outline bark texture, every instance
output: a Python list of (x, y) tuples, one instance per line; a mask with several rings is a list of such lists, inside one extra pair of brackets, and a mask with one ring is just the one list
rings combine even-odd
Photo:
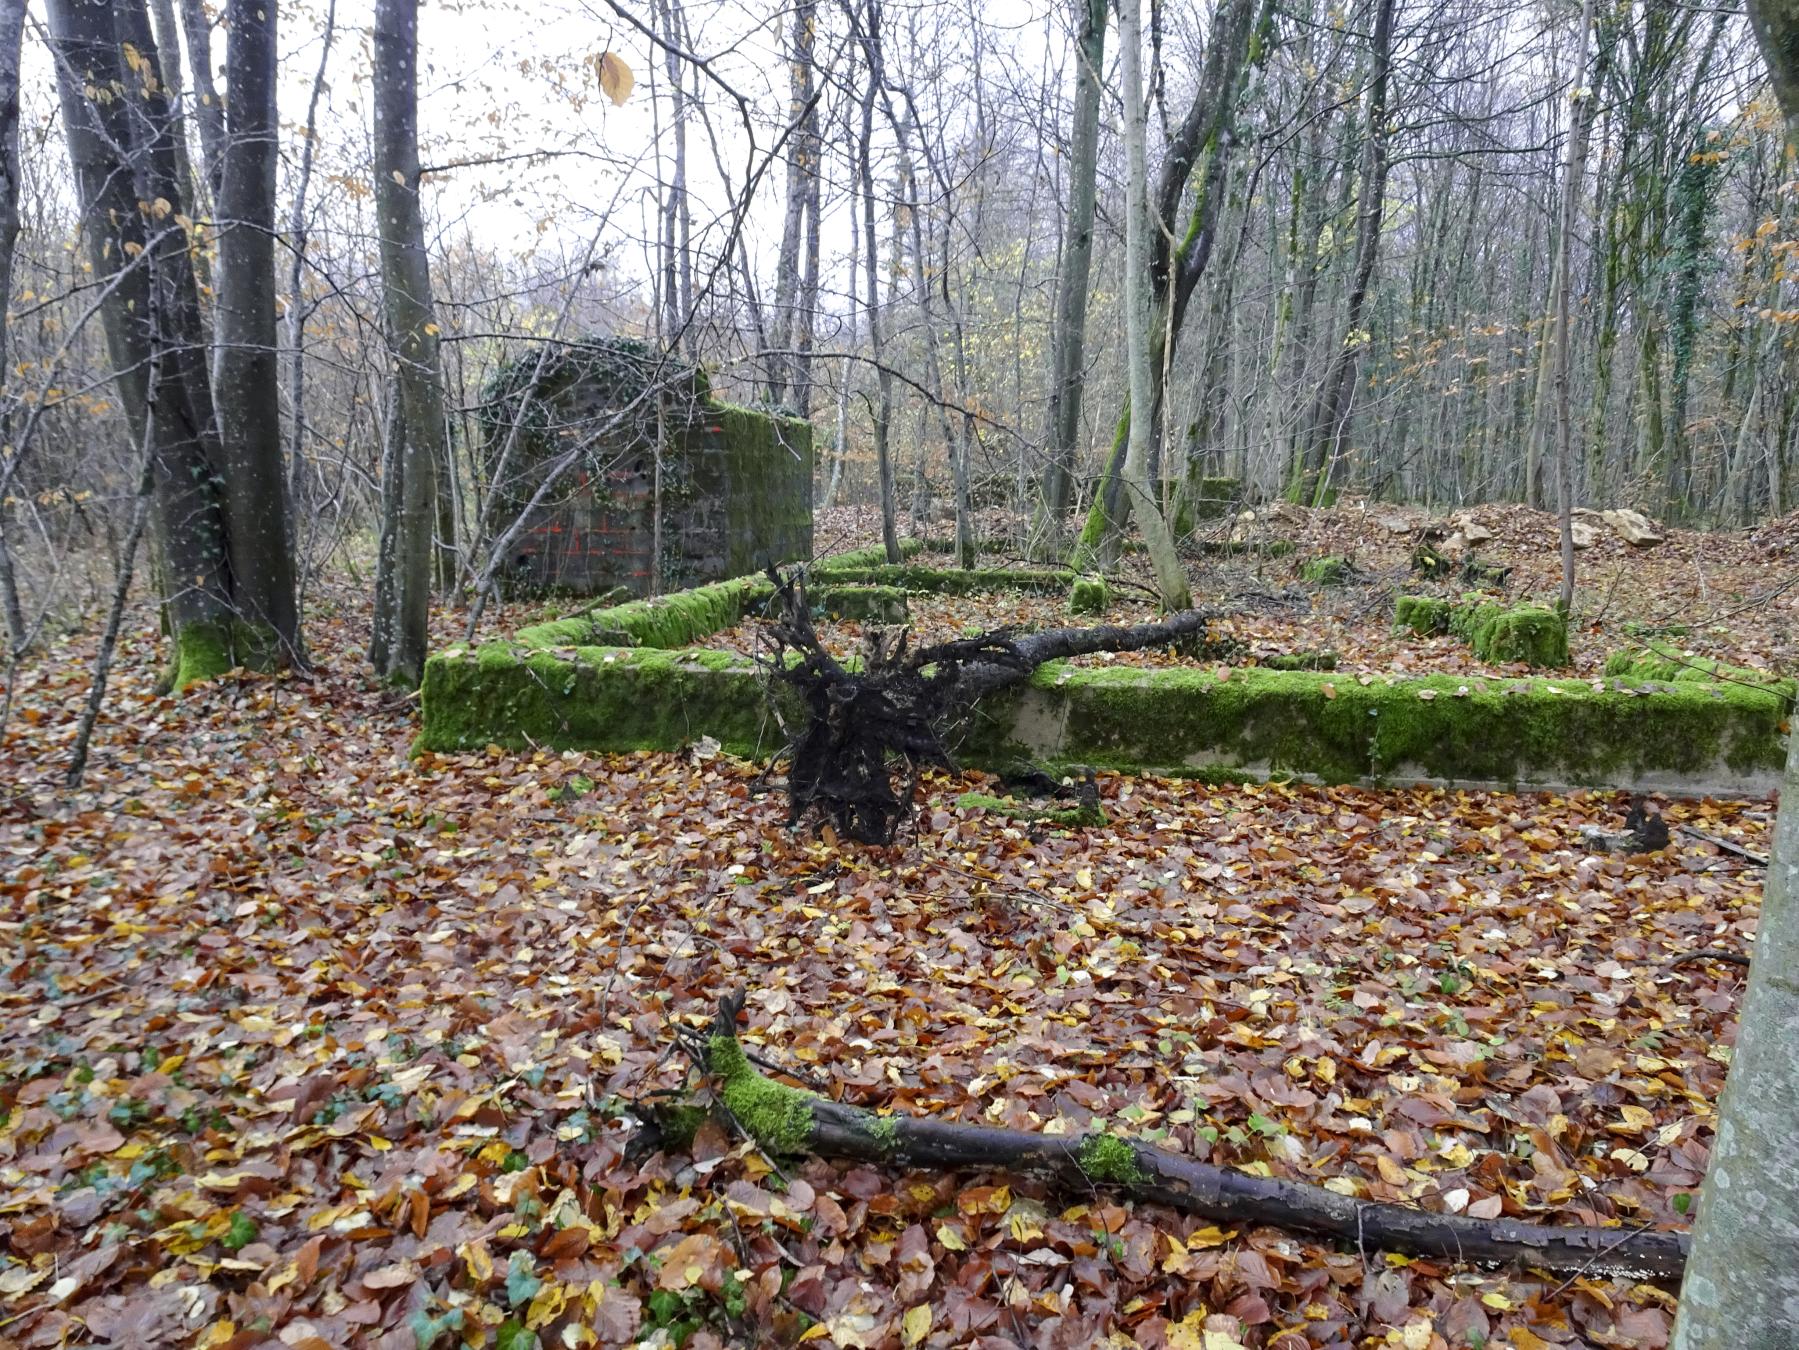
[(432, 576), (436, 477), (445, 435), (439, 348), (419, 194), (420, 180), (417, 140), (417, 0), (378, 0), (375, 13), (374, 166), (385, 322), (393, 367), (392, 406), (382, 488), (382, 526), (377, 568), (376, 610), (369, 654), (378, 674), (391, 682), (415, 688), (423, 674)]
[(254, 665), (303, 663), (293, 562), (294, 552), (282, 455), (274, 268), (276, 170), (278, 159), (276, 90), (277, 0), (231, 0), (228, 10), (227, 65), (230, 91), (222, 184), (219, 192), (213, 387), (219, 421), (233, 594), (241, 623), (254, 635), (271, 637), (275, 649)]

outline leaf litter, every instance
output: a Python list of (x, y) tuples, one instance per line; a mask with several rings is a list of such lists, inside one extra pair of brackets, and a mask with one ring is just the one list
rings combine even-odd
[[(1222, 1230), (1106, 1193), (1052, 1195), (1024, 1176), (907, 1173), (765, 1158), (710, 1120), (685, 1150), (630, 1151), (646, 1103), (683, 1085), (669, 1026), (705, 1024), (725, 991), (749, 990), (746, 1044), (864, 1106), (1072, 1135), (1101, 1126), (1209, 1160), (1432, 1209), (1540, 1221), (1684, 1227), (1704, 1167), (1741, 989), (1740, 969), (1666, 961), (1698, 947), (1749, 949), (1762, 874), (1679, 829), (1661, 855), (1590, 856), (1579, 831), (1623, 814), (1615, 794), (1513, 795), (1101, 778), (1107, 826), (1073, 831), (1017, 824), (955, 805), (982, 775), (929, 776), (916, 826), (889, 850), (791, 835), (759, 769), (722, 756), (508, 753), (409, 757), (411, 710), (363, 678), (355, 597), (313, 628), (320, 673), (311, 679), (224, 678), (178, 702), (156, 697), (149, 629), (130, 640), (87, 790), (71, 800), (57, 786), (93, 642), (74, 637), (17, 673), (0, 814), (0, 917), (7, 955), (0, 1011), (0, 1345), (382, 1346), (525, 1345), (1147, 1346), (1662, 1346), (1672, 1321), (1671, 1295), (1624, 1279), (1557, 1279), (1311, 1244), (1272, 1228)], [(1767, 802), (1664, 802), (1668, 820), (1765, 852)]]

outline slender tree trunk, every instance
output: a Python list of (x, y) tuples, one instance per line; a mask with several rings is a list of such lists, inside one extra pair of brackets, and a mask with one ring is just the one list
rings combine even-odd
[(320, 57), (312, 86), (302, 138), (300, 163), (289, 219), (291, 261), (285, 325), (289, 367), (288, 389), (289, 417), (288, 474), (290, 511), (301, 512), (308, 497), (305, 448), (306, 414), (306, 382), (305, 326), (308, 308), (304, 301), (309, 228), (308, 199), (317, 142), (317, 116), (335, 33), (336, 0), (328, 0)]
[(1346, 299), (1342, 340), (1332, 349), (1324, 375), (1305, 421), (1307, 451), (1294, 499), (1310, 504), (1323, 504), (1341, 464), (1337, 449), (1348, 420), (1352, 378), (1365, 342), (1361, 327), (1382, 233), (1387, 172), (1388, 99), (1395, 0), (1377, 0), (1372, 42), (1372, 57), (1361, 164), (1358, 171), (1357, 236), (1354, 268)]
[[(21, 172), (19, 136), (21, 51), (26, 0), (0, 0), (0, 395), (4, 390), (10, 369), (7, 358), (7, 312), (10, 301), (14, 253), (19, 230), (18, 202)], [(0, 492), (0, 610), (4, 611), (9, 654), (15, 659), (24, 651), (28, 638), (28, 630), (5, 536), (5, 494)]]
[[(785, 213), (776, 271), (772, 344), (774, 352), (765, 362), (770, 401), (776, 407), (798, 405), (794, 395), (801, 382), (799, 359), (794, 353), (796, 335), (802, 331), (801, 304), (803, 256), (808, 239), (808, 221), (816, 219), (809, 210), (816, 189), (817, 167), (815, 137), (806, 131), (807, 122), (817, 125), (813, 100), (815, 35), (817, 25), (816, 0), (801, 0), (794, 10), (789, 49), (789, 135), (786, 160)], [(803, 319), (803, 331), (810, 332), (811, 314)]]
[(1587, 82), (1587, 49), (1593, 15), (1593, 0), (1583, 0), (1574, 72), (1575, 99), (1571, 105), (1553, 293), (1557, 296), (1554, 317), (1554, 390), (1559, 524), (1562, 573), (1558, 607), (1565, 617), (1572, 611), (1575, 579), (1575, 554), (1572, 531), (1574, 438), (1570, 386), (1570, 300), (1573, 241), (1580, 217), (1579, 204), (1590, 128), (1597, 97)]
[[(1209, 264), (1215, 239), (1234, 112), (1243, 80), (1251, 68), (1252, 35), (1271, 25), (1271, 8), (1254, 0), (1226, 0), (1215, 21), (1213, 36), (1194, 98), (1172, 138), (1160, 169), (1151, 218), (1158, 224), (1147, 252), (1153, 320), (1150, 324), (1151, 406), (1143, 410), (1127, 400), (1088, 515), (1070, 556), (1076, 570), (1113, 565), (1121, 548), (1133, 494), (1126, 491), (1125, 469), (1130, 427), (1136, 416), (1148, 417), (1152, 436), (1160, 435), (1165, 379), (1192, 295)], [(1194, 199), (1181, 234), (1173, 234), (1172, 226), (1189, 191)], [(1255, 61), (1265, 59), (1269, 46), (1262, 43)]]
[(1073, 121), (1069, 157), (1069, 205), (1066, 239), (1058, 272), (1053, 325), (1044, 459), (1030, 538), (1030, 554), (1041, 559), (1060, 552), (1065, 519), (1070, 507), (1080, 428), (1085, 365), (1085, 339), (1095, 215), (1099, 124), (1108, 0), (1071, 0), (1072, 13), (1079, 30), (1075, 57)]
[(374, 172), (387, 337), (393, 366), (395, 415), (383, 492), (382, 546), (370, 656), (380, 677), (414, 688), (421, 678), (426, 651), (432, 570), (435, 479), (444, 452), (444, 417), (438, 342), (421, 205), (417, 136), (417, 0), (376, 0), (374, 38)]
[(228, 134), (220, 193), (213, 388), (219, 418), (233, 597), (249, 641), (272, 639), (279, 649), (257, 655), (239, 653), (248, 665), (303, 664), (293, 564), (293, 544), (282, 455), (274, 271), (274, 199), (277, 162), (277, 0), (232, 0), (227, 10)]
[[(1127, 159), (1125, 310), (1129, 382), (1133, 407), (1147, 410), (1155, 404), (1152, 389), (1155, 354), (1152, 350), (1149, 257), (1152, 228), (1147, 191), (1144, 91), (1141, 67), (1141, 13), (1139, 0), (1119, 0), (1118, 8), (1124, 107), (1124, 135)], [(1154, 567), (1158, 592), (1164, 610), (1174, 612), (1190, 608), (1192, 594), (1148, 472), (1148, 461), (1154, 421), (1148, 415), (1132, 418), (1123, 476), (1135, 496), (1133, 504)]]
[(214, 83), (211, 50), (211, 21), (206, 11), (206, 0), (181, 0), (182, 22), (188, 50), (189, 67), (195, 98), (195, 116), (200, 135), (203, 171), (198, 177), (202, 192), (196, 206), (209, 217), (222, 182), (226, 134), (224, 106)]
[(899, 546), (896, 493), (889, 441), (892, 412), (892, 377), (885, 360), (878, 268), (878, 242), (873, 170), (873, 122), (875, 97), (882, 79), (879, 26), (880, 0), (866, 0), (866, 10), (859, 20), (860, 36), (868, 67), (867, 80), (861, 96), (858, 168), (862, 196), (864, 265), (871, 356), (876, 366), (878, 396), (873, 421), (884, 547), (888, 563), (898, 564), (902, 557)]

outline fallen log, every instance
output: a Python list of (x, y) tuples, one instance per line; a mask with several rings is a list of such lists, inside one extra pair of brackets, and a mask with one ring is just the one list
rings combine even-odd
[[(774, 687), (783, 685), (797, 693), (806, 711), (803, 724), (791, 732), (787, 753), (790, 826), (816, 813), (843, 835), (863, 843), (888, 844), (910, 806), (915, 777), (923, 767), (952, 767), (945, 739), (948, 728), (982, 696), (1025, 680), (1044, 662), (1103, 651), (1130, 651), (1184, 641), (1203, 633), (1210, 615), (1188, 610), (1160, 622), (1129, 627), (1106, 625), (1022, 633), (1006, 627), (972, 637), (913, 648), (905, 628), (876, 629), (866, 634), (861, 661), (854, 670), (837, 660), (820, 642), (800, 580), (771, 566), (768, 573), (778, 593), (764, 635), (771, 650), (764, 660), (772, 706), (779, 710)], [(895, 775), (904, 775), (904, 791), (895, 788)]]
[(1685, 1232), (1551, 1225), (1428, 1212), (1396, 1204), (1361, 1200), (1309, 1184), (1250, 1175), (1109, 1133), (1057, 1136), (893, 1114), (882, 1115), (776, 1082), (757, 1071), (735, 1035), (743, 994), (724, 997), (710, 1034), (676, 1032), (684, 1047), (713, 1084), (717, 1099), (738, 1127), (772, 1156), (808, 1156), (910, 1168), (999, 1170), (1035, 1175), (1066, 1191), (1087, 1196), (1100, 1186), (1217, 1223), (1264, 1224), (1370, 1249), (1429, 1256), (1475, 1265), (1521, 1265), (1559, 1274), (1594, 1273), (1671, 1282), (1679, 1280), (1690, 1246)]

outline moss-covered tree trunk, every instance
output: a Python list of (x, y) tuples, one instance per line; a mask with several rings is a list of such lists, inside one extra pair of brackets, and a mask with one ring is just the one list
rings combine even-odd
[[(1041, 1177), (1070, 1194), (1089, 1195), (1099, 1186), (1220, 1223), (1272, 1224), (1373, 1249), (1422, 1254), (1473, 1264), (1522, 1264), (1557, 1272), (1677, 1278), (1686, 1257), (1686, 1237), (1677, 1233), (1530, 1224), (1508, 1219), (1484, 1220), (1359, 1200), (1318, 1186), (1253, 1175), (1103, 1132), (1051, 1135), (896, 1114), (882, 1115), (776, 1082), (756, 1070), (734, 1032), (741, 994), (726, 998), (709, 1036), (688, 1032), (683, 1043), (707, 1073), (729, 1118), (767, 1152), (779, 1156), (811, 1155), (909, 1169), (1001, 1169)], [(681, 1123), (698, 1124), (690, 1113)]]
[(150, 457), (162, 575), (178, 580), (166, 602), (174, 649), (167, 679), (173, 689), (225, 671), (238, 663), (238, 621), (231, 599), (225, 518), (220, 497), (219, 450), (205, 362), (205, 345), (174, 157), (169, 109), (158, 78), (157, 52), (142, 1), (51, 0), (47, 7), (52, 52), (88, 258), (95, 280), (106, 285), (100, 315), (117, 392), (133, 442)]
[[(1132, 508), (1125, 469), (1133, 416), (1146, 417), (1151, 435), (1158, 435), (1167, 374), (1189, 302), (1210, 261), (1223, 196), (1222, 185), (1235, 109), (1244, 79), (1267, 56), (1272, 10), (1265, 0), (1226, 0), (1220, 10), (1193, 101), (1170, 141), (1150, 203), (1153, 220), (1160, 222), (1146, 251), (1145, 277), (1151, 299), (1150, 401), (1133, 403), (1127, 398), (1093, 503), (1070, 558), (1077, 572), (1114, 564)], [(1191, 188), (1192, 203), (1185, 213), (1185, 227), (1177, 238), (1170, 234)]]

